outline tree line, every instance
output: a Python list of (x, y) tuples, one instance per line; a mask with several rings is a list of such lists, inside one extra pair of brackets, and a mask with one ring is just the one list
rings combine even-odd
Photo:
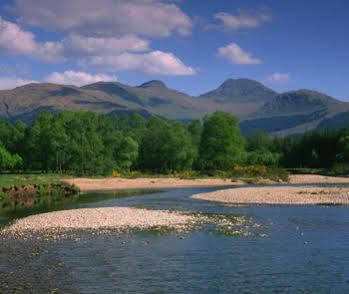
[(309, 132), (302, 135), (283, 138), (273, 137), (258, 131), (246, 139), (241, 135), (238, 120), (235, 116), (222, 112), (217, 112), (207, 116), (202, 120), (195, 120), (188, 124), (170, 121), (156, 116), (148, 120), (136, 113), (123, 116), (110, 116), (88, 112), (64, 112), (53, 114), (44, 112), (39, 114), (31, 126), (19, 121), (13, 124), (0, 120), (0, 171), (33, 171), (67, 173), (82, 175), (106, 175), (115, 172), (125, 173), (133, 170), (160, 173), (169, 173), (192, 170), (207, 172), (216, 170), (229, 171), (236, 165), (258, 165), (297, 168), (301, 167), (320, 168), (330, 168), (340, 165), (345, 166), (349, 161), (349, 129), (318, 131)]

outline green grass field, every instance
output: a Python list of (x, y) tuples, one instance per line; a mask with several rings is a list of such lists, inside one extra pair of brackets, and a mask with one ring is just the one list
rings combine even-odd
[(1, 174), (0, 177), (0, 188), (14, 186), (30, 185), (39, 184), (37, 185), (46, 184), (52, 184), (62, 182), (63, 179), (68, 177), (63, 175), (51, 174)]

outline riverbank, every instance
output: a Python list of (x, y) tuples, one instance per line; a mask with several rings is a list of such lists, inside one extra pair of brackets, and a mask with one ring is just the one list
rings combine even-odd
[(65, 182), (59, 183), (53, 183), (22, 185), (15, 185), (7, 187), (0, 187), (0, 210), (14, 210), (22, 208), (33, 207), (44, 205), (52, 204), (61, 201), (66, 198), (72, 197), (79, 194), (80, 190), (75, 186)]
[(288, 187), (248, 187), (224, 190), (222, 190), (210, 193), (197, 194), (192, 196), (193, 199), (211, 201), (232, 204), (259, 204), (282, 205), (349, 205), (349, 187)]
[(190, 179), (168, 178), (138, 178), (134, 179), (118, 178), (104, 178), (100, 179), (86, 178), (75, 178), (71, 179), (67, 179), (66, 182), (73, 185), (77, 186), (80, 190), (84, 192), (93, 191), (124, 190), (131, 189), (154, 189), (177, 188), (206, 187), (217, 187), (239, 185), (244, 185), (245, 183), (239, 180), (233, 182), (229, 179), (212, 178), (200, 179)]
[(312, 184), (316, 185), (321, 184), (349, 184), (349, 177), (343, 177), (325, 176), (321, 175), (305, 174), (301, 174), (297, 175), (291, 175), (289, 178), (289, 183), (292, 184)]
[[(240, 186), (244, 186), (250, 184), (241, 180), (237, 180), (214, 178), (190, 179), (168, 178), (138, 178), (134, 179), (118, 178), (104, 178), (100, 179), (86, 178), (75, 178), (71, 179), (66, 179), (67, 182), (76, 186), (82, 191), (86, 192), (91, 191), (138, 189), (153, 189), (176, 188), (207, 187), (217, 187)], [(343, 177), (332, 177), (317, 175), (291, 175), (289, 178), (289, 182), (284, 184), (326, 184), (345, 183), (349, 183), (349, 178)], [(258, 180), (257, 184), (279, 184), (281, 183), (265, 179)]]
[(105, 207), (101, 208), (86, 208), (45, 213), (31, 216), (18, 220), (9, 227), (5, 229), (3, 233), (13, 233), (18, 234), (28, 232), (41, 232), (57, 230), (105, 229), (112, 229), (116, 230), (137, 228), (138, 229), (144, 229), (158, 227), (162, 227), (175, 228), (179, 229), (194, 223), (196, 219), (194, 216), (177, 212), (171, 212), (163, 210), (154, 210), (134, 208), (124, 207)]

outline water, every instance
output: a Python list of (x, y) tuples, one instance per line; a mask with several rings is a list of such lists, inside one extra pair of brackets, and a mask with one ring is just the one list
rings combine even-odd
[[(16, 284), (27, 289), (22, 292), (46, 293), (50, 290), (57, 289), (58, 293), (229, 293), (349, 293), (349, 219), (348, 206), (256, 206), (234, 207), (209, 202), (190, 199), (190, 195), (214, 189), (194, 189), (177, 189), (155, 194), (118, 199), (107, 199), (99, 202), (74, 204), (79, 207), (124, 206), (139, 207), (238, 215), (246, 216), (262, 226), (247, 237), (240, 236), (234, 237), (215, 233), (209, 225), (186, 235), (168, 234), (161, 235), (143, 232), (115, 235), (93, 235), (84, 231), (76, 235), (78, 240), (63, 240), (55, 243), (43, 242), (38, 246), (34, 241), (18, 241), (0, 246), (0, 275), (6, 271), (21, 271), (21, 276), (13, 274), (16, 278), (6, 280), (8, 288), (0, 284), (0, 292), (16, 288)], [(39, 255), (33, 259), (25, 255), (36, 245)], [(14, 258), (8, 258), (7, 250), (13, 253)]]

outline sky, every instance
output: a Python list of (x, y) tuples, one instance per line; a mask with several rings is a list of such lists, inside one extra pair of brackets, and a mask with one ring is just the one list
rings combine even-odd
[(306, 88), (321, 91), (342, 100), (349, 101), (349, 16), (349, 1), (342, 0), (172, 0), (0, 0), (0, 89), (10, 89), (31, 82), (48, 82), (81, 86), (99, 81), (116, 81), (132, 85), (138, 85), (150, 80), (162, 80), (170, 87), (195, 96), (216, 88), (228, 78), (245, 78), (254, 79), (279, 92)]

